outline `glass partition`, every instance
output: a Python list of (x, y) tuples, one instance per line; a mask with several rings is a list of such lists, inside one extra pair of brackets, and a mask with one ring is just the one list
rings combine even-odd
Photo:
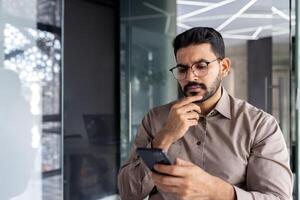
[(172, 1), (165, 0), (159, 1), (151, 0), (145, 1), (121, 0), (121, 56), (120, 61), (121, 101), (121, 161), (124, 161), (127, 157), (131, 144), (134, 139), (137, 129), (144, 115), (148, 112), (150, 108), (169, 102), (177, 98), (177, 84), (167, 69), (172, 67), (175, 63), (172, 46), (172, 41), (176, 34), (176, 4)]
[(297, 0), (293, 0), (292, 3), (292, 9), (296, 16), (296, 23), (295, 21), (296, 26), (292, 30), (295, 37), (293, 39), (293, 58), (292, 79), (292, 90), (293, 98), (294, 102), (292, 106), (293, 112), (293, 116), (292, 120), (293, 126), (292, 125), (293, 131), (292, 137), (295, 145), (294, 156), (294, 168), (296, 172), (295, 188), (296, 194), (295, 199), (300, 199), (300, 193), (299, 174), (300, 150), (299, 146), (300, 132), (300, 127), (299, 129), (300, 121), (300, 117), (299, 119), (300, 113), (300, 80), (299, 82), (300, 75), (299, 64), (300, 64), (299, 60), (300, 56), (300, 46), (299, 38), (300, 40), (299, 33), (300, 33), (299, 18), (300, 5), (298, 1)]
[(63, 99), (64, 105), (63, 113), (64, 129), (64, 200), (113, 200), (118, 199), (117, 194), (117, 174), (119, 167), (119, 148), (120, 144), (119, 140), (119, 95), (118, 82), (119, 78), (118, 67), (118, 45), (116, 45), (116, 41), (119, 35), (117, 24), (119, 14), (117, 1), (110, 1), (72, 0), (70, 1), (65, 1), (64, 8), (65, 10), (64, 21), (64, 95)]
[(1, 161), (0, 174), (1, 180), (5, 180), (5, 184), (1, 184), (0, 199), (10, 199), (17, 200), (30, 199), (57, 200), (62, 198), (62, 156), (61, 147), (62, 143), (61, 124), (61, 61), (62, 55), (61, 32), (62, 2), (58, 0), (47, 1), (43, 0), (22, 0), (18, 1), (2, 0), (0, 4), (0, 118), (1, 122), (0, 133), (0, 144), (1, 148), (0, 155)]

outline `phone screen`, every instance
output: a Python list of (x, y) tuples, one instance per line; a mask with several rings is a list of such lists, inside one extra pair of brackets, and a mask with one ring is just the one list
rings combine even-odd
[(152, 149), (148, 148), (137, 148), (137, 150), (136, 150), (139, 156), (143, 159), (144, 163), (148, 166), (149, 169), (155, 172), (154, 167), (155, 164), (159, 164), (172, 165), (172, 163), (165, 152), (164, 153), (161, 149), (157, 149), (153, 148)]

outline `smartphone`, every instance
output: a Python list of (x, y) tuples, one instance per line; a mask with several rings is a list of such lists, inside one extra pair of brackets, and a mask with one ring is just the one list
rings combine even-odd
[(136, 152), (137, 152), (139, 156), (143, 159), (144, 163), (148, 166), (149, 169), (155, 172), (156, 172), (153, 165), (158, 164), (172, 165), (172, 163), (165, 152), (161, 149), (153, 148), (137, 148)]

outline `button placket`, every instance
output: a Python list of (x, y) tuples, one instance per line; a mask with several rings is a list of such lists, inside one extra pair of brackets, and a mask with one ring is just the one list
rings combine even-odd
[(201, 117), (200, 121), (199, 122), (199, 126), (202, 128), (200, 128), (201, 130), (201, 134), (199, 134), (199, 138), (197, 142), (196, 140), (196, 143), (199, 147), (203, 142), (205, 137), (206, 131), (206, 124), (205, 126), (206, 122), (206, 118), (205, 117)]
[(205, 117), (202, 122), (203, 134), (201, 134), (201, 141), (202, 141), (200, 146), (198, 147), (200, 147), (201, 155), (201, 165), (204, 169), (204, 158), (205, 160), (204, 156), (205, 146), (205, 141), (207, 133), (207, 118)]

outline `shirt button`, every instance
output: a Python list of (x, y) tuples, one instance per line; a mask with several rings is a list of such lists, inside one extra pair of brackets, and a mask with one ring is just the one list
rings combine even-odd
[(197, 143), (197, 145), (201, 145), (201, 141), (197, 141), (196, 145)]

